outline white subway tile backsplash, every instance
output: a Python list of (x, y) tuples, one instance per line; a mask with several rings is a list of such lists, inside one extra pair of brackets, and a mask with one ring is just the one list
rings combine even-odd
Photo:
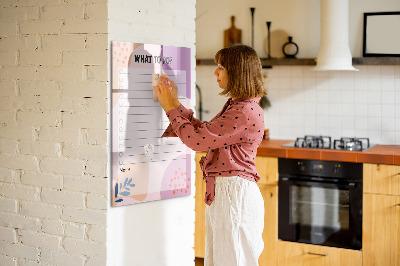
[(370, 143), (381, 144), (382, 142), (382, 132), (379, 130), (369, 130), (367, 134), (368, 134), (368, 138), (370, 139)]
[(355, 93), (354, 89), (343, 89), (341, 95), (341, 101), (342, 103), (346, 103), (354, 105), (355, 99)]
[(330, 114), (329, 109), (329, 105), (328, 105), (325, 103), (321, 103), (317, 102), (316, 106), (316, 110), (317, 116), (318, 118), (318, 115), (326, 115), (326, 116)]
[(341, 82), (343, 87), (345, 85), (343, 84), (348, 84), (349, 89), (350, 88), (353, 88), (354, 84), (355, 73), (357, 73), (358, 72), (350, 71), (341, 71)]
[(329, 108), (329, 114), (332, 116), (339, 116), (341, 114), (340, 103), (333, 102), (328, 104)]
[(280, 116), (280, 123), (282, 126), (283, 127), (288, 127), (292, 126), (292, 117), (293, 117), (292, 115), (282, 114)]
[(284, 67), (279, 67), (279, 77), (281, 77), (290, 78), (291, 76), (291, 68), (289, 67), (290, 68)]
[(382, 82), (382, 92), (390, 91), (394, 91), (395, 87), (395, 79), (391, 77), (389, 78), (382, 79), (381, 84)]
[(369, 118), (380, 118), (382, 116), (382, 112), (381, 105), (375, 104), (369, 104), (368, 107), (367, 113)]
[[(310, 118), (314, 117), (315, 119), (316, 109), (316, 105), (315, 101), (311, 102), (305, 102), (304, 107), (304, 114), (310, 117)], [(312, 120), (311, 118), (310, 120)]]
[(368, 100), (368, 104), (376, 105), (377, 104), (381, 104), (381, 91), (368, 91), (367, 94)]
[(375, 91), (380, 92), (381, 90), (381, 80), (379, 78), (375, 77), (370, 77), (369, 75), (368, 79), (367, 86), (368, 91)]
[(355, 128), (357, 133), (357, 130), (361, 130), (363, 133), (363, 135), (367, 135), (365, 134), (368, 128), (368, 118), (366, 117), (355, 117)]
[(311, 78), (315, 79), (316, 77), (316, 71), (312, 70), (315, 68), (312, 66), (304, 66), (303, 69), (303, 75), (304, 79)]
[(341, 78), (340, 72), (333, 71), (335, 72), (330, 72), (328, 83), (329, 89), (337, 90), (341, 88), (341, 81), (340, 76)]
[(382, 119), (385, 118), (394, 118), (395, 116), (395, 106), (393, 105), (388, 104), (384, 104), (383, 106), (382, 104)]
[(368, 95), (366, 90), (362, 91), (360, 90), (356, 90), (355, 93), (355, 99), (354, 103), (357, 105), (358, 104), (368, 104)]
[(303, 90), (304, 88), (303, 78), (301, 77), (294, 77), (290, 80), (292, 81), (291, 84), (291, 88), (295, 90)]
[(369, 65), (365, 66), (367, 67), (367, 72), (369, 77), (380, 77), (381, 75), (381, 66), (379, 65)]
[(316, 93), (316, 102), (319, 103), (328, 103), (330, 98), (329, 97), (329, 90), (327, 89), (317, 88)]
[(318, 129), (327, 128), (325, 129), (329, 128), (329, 117), (327, 116), (321, 115), (317, 115), (316, 120), (316, 125)]
[(383, 105), (386, 104), (394, 104), (395, 100), (395, 91), (382, 91), (382, 97), (381, 101)]
[(360, 117), (367, 117), (368, 115), (368, 105), (366, 104), (359, 104), (355, 105), (355, 116)]
[(368, 117), (368, 131), (375, 131), (373, 130), (381, 131), (382, 121), (383, 120), (379, 117)]
[(385, 139), (388, 145), (389, 144), (395, 144), (396, 142), (396, 132), (394, 131), (382, 131), (382, 139)]
[(302, 78), (303, 76), (303, 71), (305, 71), (305, 68), (291, 68), (291, 78)]
[(341, 112), (340, 112), (343, 117), (348, 118), (346, 117), (350, 117), (354, 118), (355, 112), (355, 105), (350, 103), (342, 103), (340, 107)]
[(395, 122), (394, 123), (392, 116), (391, 118), (385, 117), (383, 117), (382, 120), (382, 130), (383, 132), (388, 131), (395, 131), (396, 127)]
[(304, 92), (304, 102), (309, 103), (315, 103), (316, 97), (316, 90), (314, 88), (310, 87), (308, 88), (306, 88)]
[(355, 133), (355, 129), (353, 128), (349, 129), (342, 129), (341, 136), (339, 137), (347, 137), (351, 138), (352, 137), (356, 137), (357, 135)]
[[(268, 77), (266, 81), (268, 96), (272, 106), (269, 110), (264, 110), (266, 127), (270, 129), (270, 138), (281, 139), (295, 139), (306, 134), (319, 135), (327, 135), (333, 138), (348, 137), (371, 137), (371, 142), (383, 144), (400, 144), (400, 66), (375, 66), (357, 65), (359, 72), (343, 71), (332, 72), (326, 71), (313, 71), (311, 66), (277, 66), (264, 71)], [(197, 82), (201, 84), (203, 95), (203, 109), (210, 110), (210, 119), (221, 109), (226, 100), (224, 96), (216, 96), (219, 91), (213, 75), (213, 67), (200, 65), (197, 69)]]
[(340, 130), (341, 128), (341, 117), (339, 116), (330, 116), (329, 119), (329, 126), (331, 129)]
[(354, 131), (355, 123), (355, 118), (351, 116), (347, 117), (343, 117), (342, 115), (341, 120), (341, 126), (343, 130), (346, 129), (353, 129)]
[(383, 79), (394, 79), (395, 70), (395, 66), (393, 65), (383, 65), (385, 66), (381, 66), (381, 75)]
[(285, 77), (280, 77), (279, 80), (279, 85), (280, 87), (278, 88), (283, 89), (291, 89), (291, 80), (289, 78)]

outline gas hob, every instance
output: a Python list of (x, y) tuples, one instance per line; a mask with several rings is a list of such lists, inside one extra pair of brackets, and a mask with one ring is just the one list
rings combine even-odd
[(298, 137), (295, 142), (289, 143), (282, 146), (288, 147), (303, 148), (328, 149), (334, 150), (355, 151), (363, 151), (368, 149), (375, 145), (370, 144), (369, 138), (345, 137), (338, 139), (332, 140), (331, 136), (319, 136), (307, 135), (303, 137)]

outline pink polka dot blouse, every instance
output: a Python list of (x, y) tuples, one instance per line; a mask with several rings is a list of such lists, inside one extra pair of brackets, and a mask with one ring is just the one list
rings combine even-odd
[(263, 110), (258, 104), (260, 97), (244, 99), (235, 99), (229, 98), (221, 111), (212, 120), (203, 122), (193, 117), (193, 111), (187, 109), (181, 104), (178, 109), (173, 109), (167, 112), (167, 116), (171, 123), (161, 137), (179, 137), (185, 145), (195, 151), (207, 151), (207, 155), (202, 157), (200, 161), (200, 165), (206, 185), (205, 203), (209, 205), (213, 202), (215, 193), (214, 188), (215, 177), (220, 176), (239, 176), (251, 181), (256, 182), (260, 179), (254, 160), (256, 156), (257, 149), (262, 141), (265, 128)]

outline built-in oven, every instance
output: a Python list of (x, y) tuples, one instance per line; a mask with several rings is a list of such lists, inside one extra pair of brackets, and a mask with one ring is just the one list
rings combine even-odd
[(279, 179), (278, 208), (278, 238), (282, 240), (328, 246), (360, 250), (362, 246), (362, 177), (363, 171), (362, 164), (356, 163), (312, 160), (284, 159), (280, 158), (278, 162)]

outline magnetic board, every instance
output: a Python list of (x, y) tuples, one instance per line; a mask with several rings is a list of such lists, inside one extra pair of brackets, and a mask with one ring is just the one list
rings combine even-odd
[(191, 150), (186, 147), (178, 137), (161, 137), (168, 125), (169, 121), (153, 92), (152, 83), (154, 74), (166, 74), (174, 81), (178, 88), (178, 99), (186, 108), (190, 108), (191, 88), (191, 48), (138, 43), (118, 42), (112, 42), (112, 123), (112, 206), (120, 206), (158, 200), (191, 195)]

